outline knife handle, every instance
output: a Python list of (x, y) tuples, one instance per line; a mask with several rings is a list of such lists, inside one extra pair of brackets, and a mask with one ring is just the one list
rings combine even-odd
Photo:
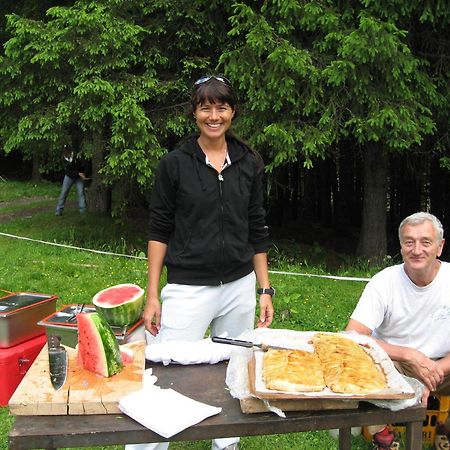
[(56, 348), (60, 347), (61, 343), (61, 336), (52, 334), (49, 334), (47, 340), (48, 344), (48, 348)]
[(214, 336), (211, 338), (213, 342), (224, 344), (234, 345), (241, 346), (249, 348), (251, 348), (255, 345), (253, 342), (247, 341), (220, 337)]

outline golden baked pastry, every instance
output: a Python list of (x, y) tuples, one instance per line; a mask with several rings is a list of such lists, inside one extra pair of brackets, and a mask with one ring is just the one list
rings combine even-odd
[(312, 340), (314, 348), (321, 362), (326, 385), (334, 392), (338, 393), (361, 394), (366, 394), (383, 389), (388, 387), (385, 375), (381, 368), (363, 348), (351, 339), (336, 334), (316, 333)]
[(309, 352), (301, 350), (282, 350), (270, 349), (264, 354), (263, 361), (263, 369), (262, 374), (265, 385), (268, 389), (281, 391), (294, 392), (307, 392), (322, 391), (325, 387), (324, 377), (319, 359), (316, 353)]

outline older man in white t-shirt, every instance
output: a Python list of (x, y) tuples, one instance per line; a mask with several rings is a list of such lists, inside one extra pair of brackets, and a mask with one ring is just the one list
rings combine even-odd
[(399, 371), (421, 381), (425, 386), (422, 400), (425, 404), (430, 393), (450, 395), (450, 263), (439, 261), (444, 244), (442, 224), (433, 214), (419, 212), (405, 218), (399, 226), (399, 235), (403, 264), (386, 268), (374, 276), (367, 285), (346, 327), (346, 331), (355, 331), (361, 334), (373, 336), (394, 362)]
[(423, 401), (427, 399), (430, 391), (437, 392), (441, 390), (444, 380), (450, 373), (450, 264), (439, 260), (444, 244), (442, 225), (436, 217), (430, 214), (419, 212), (408, 217), (400, 224), (399, 235), (402, 255), (404, 263), (384, 269), (373, 277), (366, 287), (352, 315), (346, 329), (367, 335), (373, 335), (391, 358), (404, 372), (420, 380), (426, 387)]

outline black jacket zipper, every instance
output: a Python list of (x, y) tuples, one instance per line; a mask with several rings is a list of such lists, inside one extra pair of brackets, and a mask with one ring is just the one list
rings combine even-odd
[[(224, 214), (223, 195), (222, 184), (224, 180), (222, 173), (218, 173), (218, 181), (220, 202), (221, 220), (220, 218), (221, 228), (221, 240), (222, 238), (221, 248), (222, 250), (220, 254), (220, 258), (221, 262), (220, 267), (223, 267), (223, 256), (225, 252), (225, 245), (224, 234), (225, 236), (224, 227)], [(221, 285), (223, 284), (223, 280), (219, 279), (219, 281)], [(220, 278), (221, 278), (222, 273), (221, 275), (220, 273)]]

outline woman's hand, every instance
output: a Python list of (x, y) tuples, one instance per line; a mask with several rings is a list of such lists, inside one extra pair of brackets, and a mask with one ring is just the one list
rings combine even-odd
[(156, 336), (160, 330), (161, 320), (161, 305), (159, 299), (159, 287), (164, 258), (167, 250), (167, 244), (157, 241), (148, 241), (148, 248), (147, 252), (148, 256), (148, 276), (147, 299), (143, 315), (146, 329), (154, 336)]
[(260, 303), (260, 310), (259, 319), (257, 325), (258, 328), (262, 328), (269, 327), (272, 322), (273, 318), (274, 310), (272, 302), (272, 296), (267, 294), (262, 294), (259, 301)]
[(145, 327), (153, 336), (157, 335), (160, 329), (161, 321), (161, 306), (158, 297), (148, 297), (146, 303), (144, 310), (143, 316), (145, 325)]

